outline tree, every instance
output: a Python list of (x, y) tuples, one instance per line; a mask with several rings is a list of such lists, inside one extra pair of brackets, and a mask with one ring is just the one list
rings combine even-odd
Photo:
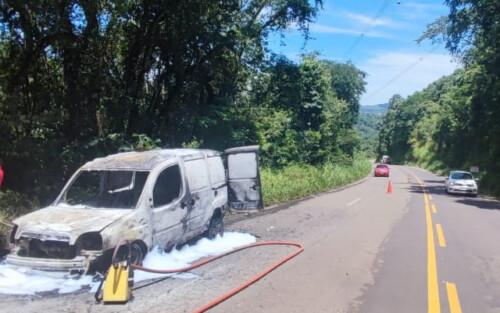
[[(321, 1), (294, 0), (202, 1), (112, 1), (106, 0), (84, 1), (79, 0), (26, 2), (15, 0), (0, 1), (0, 146), (10, 148), (1, 155), (10, 169), (6, 178), (8, 188), (52, 198), (67, 176), (85, 160), (132, 146), (148, 137), (167, 146), (176, 146), (197, 142), (215, 147), (245, 143), (256, 140), (253, 124), (242, 117), (250, 104), (244, 100), (244, 93), (251, 80), (265, 65), (267, 37), (273, 32), (283, 31), (292, 24), (297, 25), (307, 38), (308, 25), (322, 5)], [(231, 136), (214, 136), (223, 133)]]
[(359, 103), (361, 95), (365, 92), (365, 87), (366, 83), (365, 80), (366, 74), (357, 68), (351, 63), (340, 63), (332, 61), (325, 61), (331, 73), (331, 86), (338, 98), (347, 102), (349, 106), (349, 113), (350, 115), (347, 122), (352, 126), (356, 123), (358, 116), (360, 103)]

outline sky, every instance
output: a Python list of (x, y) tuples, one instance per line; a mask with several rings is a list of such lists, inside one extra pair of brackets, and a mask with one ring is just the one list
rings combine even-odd
[(366, 91), (361, 98), (361, 105), (373, 105), (387, 102), (392, 95), (399, 94), (405, 97), (424, 88), (430, 83), (445, 75), (450, 74), (460, 66), (449, 54), (443, 45), (433, 45), (429, 42), (418, 44), (416, 41), (425, 30), (426, 26), (441, 16), (447, 15), (448, 9), (440, 0), (412, 0), (408, 1), (378, 0), (324, 0), (323, 8), (314, 22), (310, 26), (310, 39), (306, 41), (299, 31), (291, 30), (281, 34), (276, 34), (269, 38), (269, 48), (275, 53), (282, 54), (295, 61), (299, 61), (302, 54), (314, 52), (319, 53), (320, 58), (342, 62), (350, 61), (367, 74), (366, 81)]

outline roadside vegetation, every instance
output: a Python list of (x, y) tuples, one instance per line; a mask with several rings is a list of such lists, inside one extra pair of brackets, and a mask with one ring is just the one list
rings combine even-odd
[(367, 176), (371, 170), (372, 166), (364, 155), (356, 155), (352, 163), (327, 163), (320, 166), (302, 165), (298, 164), (290, 165), (278, 170), (266, 168), (261, 173), (261, 177), (263, 188), (263, 194), (265, 205), (270, 205), (282, 202), (298, 199), (313, 194), (329, 190), (333, 188), (346, 185)]
[(395, 163), (410, 162), (439, 173), (444, 173), (451, 169), (468, 169), (472, 166), (479, 166), (480, 190), (500, 197), (500, 119), (500, 34), (498, 1), (492, 0), (481, 1), (446, 1), (451, 8), (450, 14), (430, 25), (421, 40), (428, 39), (444, 42), (452, 54), (463, 63), (463, 68), (431, 84), (422, 91), (417, 92), (405, 99), (396, 94), (391, 100), (379, 134), (378, 155), (389, 154)]
[(360, 137), (360, 150), (364, 152), (368, 157), (372, 159), (376, 159), (377, 155), (378, 134), (380, 129), (381, 123), (386, 112), (388, 104), (379, 104), (377, 105), (361, 106), (358, 120), (356, 125), (356, 129)]
[(24, 195), (20, 193), (17, 193), (11, 190), (4, 190), (0, 192), (0, 257), (2, 254), (2, 248), (7, 247), (8, 239), (10, 232), (11, 228), (9, 222), (14, 217), (30, 212), (32, 209), (37, 207), (37, 204), (30, 201), (30, 197)]

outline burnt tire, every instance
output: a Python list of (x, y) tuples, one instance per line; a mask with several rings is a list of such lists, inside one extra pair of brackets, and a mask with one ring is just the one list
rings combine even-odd
[(131, 264), (138, 265), (142, 265), (142, 263), (145, 257), (145, 253), (144, 249), (140, 243), (136, 242), (135, 242), (131, 244)]
[[(113, 249), (111, 249), (106, 251), (103, 255), (98, 258), (93, 262), (91, 264), (88, 272), (93, 273), (97, 272), (104, 273), (108, 270), (112, 263), (112, 257)], [(138, 242), (134, 242), (130, 245), (131, 249), (131, 264), (141, 265), (147, 251), (145, 247)], [(127, 259), (128, 253), (126, 246), (122, 246), (117, 253), (116, 261), (123, 261)]]
[(88, 271), (88, 273), (94, 274), (95, 273), (99, 273), (104, 274), (108, 270), (111, 265), (111, 259), (112, 251), (108, 250), (108, 251), (104, 252), (104, 254), (99, 257), (90, 264)]
[(223, 216), (220, 214), (215, 214), (212, 218), (210, 222), (209, 227), (205, 234), (205, 236), (209, 239), (213, 239), (218, 235), (223, 236), (224, 228)]

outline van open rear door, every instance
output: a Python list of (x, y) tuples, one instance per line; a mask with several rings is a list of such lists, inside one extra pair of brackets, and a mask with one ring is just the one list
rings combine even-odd
[(262, 209), (263, 207), (259, 166), (259, 146), (246, 146), (242, 147), (238, 147), (225, 150), (227, 158), (228, 180), (228, 198), (229, 206), (234, 209)]

